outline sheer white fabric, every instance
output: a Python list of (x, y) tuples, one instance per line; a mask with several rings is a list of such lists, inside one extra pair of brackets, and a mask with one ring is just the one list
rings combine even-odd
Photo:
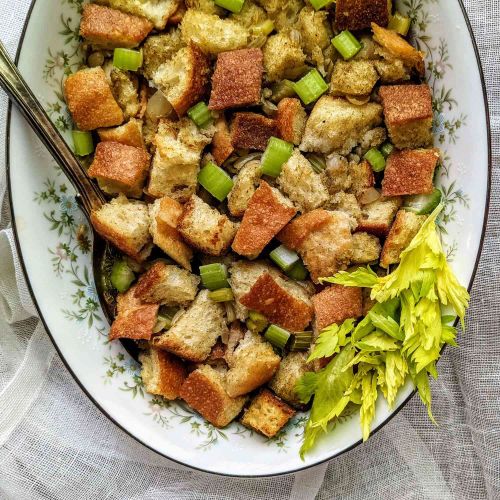
[[(466, 335), (460, 335), (461, 349), (448, 349), (439, 365), (440, 379), (432, 383), (435, 415), (440, 425), (436, 428), (429, 422), (426, 412), (416, 398), (386, 426), (365, 444), (322, 466), (292, 476), (251, 480), (220, 478), (192, 471), (176, 465), (148, 450), (117, 428), (92, 405), (68, 373), (37, 318), (17, 259), (7, 210), (4, 150), (6, 99), (0, 96), (0, 195), (1, 199), (0, 244), (0, 499), (83, 499), (94, 498), (127, 499), (231, 499), (350, 499), (468, 499), (500, 498), (500, 315), (500, 201), (497, 195), (500, 191), (500, 87), (498, 76), (500, 69), (500, 14), (498, 0), (465, 0), (466, 6), (474, 28), (483, 60), (489, 95), (493, 133), (493, 161), (494, 173), (489, 226), (481, 263), (473, 291)], [(13, 55), (29, 5), (29, 0), (0, 0), (0, 38)]]

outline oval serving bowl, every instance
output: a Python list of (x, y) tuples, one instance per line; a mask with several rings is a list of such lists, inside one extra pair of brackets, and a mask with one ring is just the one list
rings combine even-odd
[[(140, 442), (159, 453), (182, 464), (208, 472), (240, 476), (263, 476), (294, 472), (332, 458), (361, 443), (359, 416), (346, 417), (301, 461), (298, 453), (307, 416), (301, 412), (274, 438), (268, 441), (235, 422), (223, 430), (215, 428), (181, 403), (165, 401), (144, 392), (138, 365), (118, 342), (107, 343), (108, 325), (100, 308), (94, 286), (90, 259), (91, 231), (75, 203), (74, 190), (17, 112), (13, 111), (10, 116), (7, 144), (9, 161), (8, 177), (13, 217), (19, 252), (31, 291), (44, 325), (66, 365), (82, 388), (103, 413)], [(434, 95), (434, 129), (436, 145), (441, 148), (443, 161), (438, 174), (438, 183), (443, 190), (445, 207), (439, 221), (448, 255), (461, 283), (471, 285), (481, 249), (489, 195), (489, 132), (487, 107), (480, 65), (469, 25), (460, 1), (438, 2), (434, 0), (402, 0), (397, 7), (413, 19), (414, 43), (426, 53), (427, 76)], [(78, 50), (78, 29), (82, 0), (35, 0), (32, 5), (18, 54), (18, 64), (23, 74), (64, 136), (69, 139), (70, 121), (62, 96), (62, 81), (65, 76), (77, 69), (81, 56)], [(378, 398), (373, 431), (381, 427), (406, 403), (414, 391), (409, 382), (399, 394), (394, 410), (390, 411), (382, 398)]]

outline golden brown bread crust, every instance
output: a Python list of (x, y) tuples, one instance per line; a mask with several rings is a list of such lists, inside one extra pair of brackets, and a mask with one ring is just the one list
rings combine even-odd
[(249, 309), (257, 311), (264, 315), (270, 322), (295, 332), (302, 331), (308, 326), (312, 319), (313, 313), (312, 307), (303, 301), (293, 296), (285, 289), (276, 282), (270, 274), (266, 272), (257, 279), (248, 293), (241, 297), (240, 302)]
[(135, 118), (133, 118), (126, 123), (118, 127), (98, 129), (98, 133), (99, 137), (102, 142), (109, 141), (117, 142), (119, 143), (138, 148), (145, 148), (142, 131), (143, 126), (142, 121)]
[(401, 253), (411, 242), (426, 219), (426, 215), (416, 215), (410, 212), (403, 210), (399, 210), (394, 221), (384, 244), (380, 258), (380, 266), (386, 268), (390, 265), (399, 262)]
[(176, 10), (168, 19), (167, 25), (176, 25), (180, 24), (185, 14), (187, 9), (185, 3), (181, 2)]
[(371, 23), (375, 22), (379, 25), (386, 26), (389, 20), (388, 15), (388, 9), (387, 0), (337, 0), (335, 12), (335, 25), (338, 30), (356, 30), (369, 28)]
[(215, 124), (216, 130), (212, 140), (211, 148), (211, 152), (217, 164), (220, 165), (229, 158), (234, 151), (234, 148), (231, 142), (231, 135), (226, 121), (224, 116), (220, 116)]
[(352, 318), (359, 318), (362, 314), (362, 297), (361, 288), (355, 287), (347, 287), (340, 285), (331, 285), (312, 297), (315, 317), (315, 330), (320, 331), (332, 324), (341, 324), (346, 320)]
[(231, 141), (234, 148), (248, 149), (252, 149), (264, 151), (271, 136), (277, 136), (278, 134), (275, 121), (257, 113), (247, 112), (235, 113), (231, 128)]
[(190, 271), (192, 267), (190, 261), (193, 255), (191, 248), (183, 241), (182, 237), (177, 229), (179, 219), (182, 214), (182, 205), (170, 197), (164, 196), (159, 202), (160, 208), (155, 217), (156, 225), (156, 230), (153, 236), (153, 242), (158, 246), (168, 255), (186, 269)]
[(187, 368), (181, 360), (172, 354), (162, 350), (151, 348), (152, 363), (156, 365), (158, 373), (156, 383), (149, 385), (145, 380), (145, 388), (147, 392), (154, 394), (158, 394), (169, 400), (174, 400), (178, 398), (181, 387), (187, 376)]
[(385, 121), (388, 126), (393, 126), (410, 123), (410, 122), (432, 118), (433, 114), (432, 109), (432, 99), (430, 89), (426, 83), (419, 85), (403, 85), (381, 86), (379, 91), (379, 95), (382, 101)]
[(299, 248), (304, 240), (313, 232), (319, 229), (331, 220), (331, 216), (328, 211), (321, 209), (316, 209), (298, 217), (292, 221), (277, 235), (277, 239), (289, 248), (291, 249), (295, 249)]
[(284, 98), (279, 102), (276, 117), (276, 125), (279, 136), (284, 140), (292, 143), (296, 145), (300, 144), (304, 130), (306, 121), (306, 114), (299, 99), (295, 98)]
[(139, 298), (135, 296), (135, 287), (131, 287), (125, 294), (119, 294), (117, 300), (117, 307), (118, 313), (109, 331), (109, 340), (113, 340), (119, 338), (140, 339), (149, 340), (153, 333), (153, 329), (156, 323), (159, 306), (158, 304), (144, 304)]
[(140, 276), (135, 286), (135, 296), (141, 300), (143, 300), (146, 302), (153, 302), (150, 300), (145, 300), (149, 293), (151, 288), (154, 287), (157, 283), (163, 279), (164, 269), (166, 265), (164, 261), (157, 261), (145, 272)]
[(247, 409), (241, 419), (242, 424), (269, 438), (275, 436), (288, 422), (294, 416), (295, 411), (289, 406), (267, 389), (262, 389), (256, 397), (252, 401)]
[(212, 89), (209, 104), (209, 109), (220, 110), (235, 107), (253, 105), (259, 103), (261, 98), (261, 88), (263, 68), (263, 55), (261, 50), (257, 48), (251, 48), (249, 49), (241, 49), (221, 53), (218, 55), (214, 73), (212, 77)]
[(123, 112), (113, 96), (112, 92), (102, 68), (98, 67), (78, 71), (67, 78), (64, 84), (65, 96), (68, 107), (74, 121), (78, 129), (88, 131), (103, 127), (110, 127), (119, 125), (123, 122), (124, 118)]
[(383, 196), (395, 196), (432, 193), (433, 187), (433, 179), (434, 171), (439, 160), (439, 151), (436, 149), (409, 150), (395, 151), (389, 156), (382, 183), (382, 192)]
[(182, 386), (180, 392), (180, 396), (189, 406), (195, 410), (216, 427), (226, 427), (240, 411), (237, 411), (238, 402), (241, 401), (241, 405), (240, 412), (246, 398), (230, 398), (227, 394), (222, 386), (198, 369), (192, 372), (185, 381)]
[(285, 206), (276, 196), (269, 184), (262, 180), (259, 186), (253, 195), (244, 214), (243, 219), (232, 244), (232, 248), (237, 254), (253, 258), (257, 256), (272, 239), (290, 220), (297, 213), (296, 209), (290, 206)]
[(83, 10), (80, 27), (80, 36), (94, 44), (109, 48), (119, 47), (130, 48), (134, 47), (140, 44), (153, 28), (153, 24), (145, 18), (124, 13), (118, 10), (94, 4), (85, 4)]
[(129, 196), (140, 198), (142, 194), (142, 189), (150, 164), (150, 156), (144, 149), (126, 145), (116, 142), (99, 142), (95, 151), (94, 159), (88, 171), (89, 176), (104, 182), (113, 184), (113, 192), (122, 192)]
[(350, 172), (352, 183), (351, 187), (349, 188), (349, 192), (352, 192), (358, 200), (368, 188), (374, 187), (375, 183), (375, 178), (373, 170), (371, 166), (368, 161), (364, 160), (360, 164), (355, 165), (350, 168)]
[(210, 70), (210, 62), (208, 56), (195, 44), (191, 42), (188, 47), (190, 63), (189, 67), (190, 73), (188, 76), (189, 85), (185, 92), (176, 101), (171, 103), (175, 111), (179, 117), (183, 116), (189, 108), (201, 100), (205, 93), (208, 81)]

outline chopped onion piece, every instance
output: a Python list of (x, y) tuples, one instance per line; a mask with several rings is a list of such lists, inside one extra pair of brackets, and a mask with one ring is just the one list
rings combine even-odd
[(366, 205), (371, 203), (374, 202), (379, 199), (381, 195), (379, 191), (373, 187), (369, 187), (371, 188), (366, 189), (361, 196), (360, 195), (359, 201), (362, 205)]
[(153, 120), (170, 115), (173, 110), (172, 106), (161, 91), (158, 90), (148, 101), (147, 105), (146, 112), (147, 117)]

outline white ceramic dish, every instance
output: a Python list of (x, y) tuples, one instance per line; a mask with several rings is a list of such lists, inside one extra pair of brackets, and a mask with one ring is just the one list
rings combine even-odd
[[(325, 461), (359, 444), (361, 435), (357, 416), (345, 418), (302, 462), (298, 455), (305, 416), (301, 413), (276, 437), (269, 441), (236, 424), (219, 431), (184, 406), (154, 398), (144, 393), (137, 365), (118, 342), (106, 343), (108, 326), (99, 307), (92, 278), (87, 224), (75, 204), (73, 189), (17, 112), (11, 111), (8, 140), (10, 194), (19, 252), (40, 315), (62, 358), (84, 391), (107, 416), (139, 441), (157, 452), (185, 465), (213, 473), (243, 476), (260, 476), (288, 473)], [(442, 219), (443, 235), (453, 267), (462, 283), (471, 286), (480, 252), (489, 196), (489, 133), (487, 107), (480, 66), (468, 22), (460, 1), (404, 0), (398, 6), (414, 19), (415, 41), (426, 53), (429, 82), (434, 91), (436, 144), (442, 149), (444, 161), (439, 174), (439, 182), (444, 189), (445, 209)], [(46, 0), (33, 2), (18, 55), (19, 66), (27, 81), (66, 136), (69, 124), (61, 93), (63, 75), (74, 70), (78, 63), (78, 26), (82, 0)], [(373, 429), (380, 427), (411, 398), (413, 387), (409, 384), (401, 391), (394, 412), (389, 411), (382, 398), (378, 399)]]

